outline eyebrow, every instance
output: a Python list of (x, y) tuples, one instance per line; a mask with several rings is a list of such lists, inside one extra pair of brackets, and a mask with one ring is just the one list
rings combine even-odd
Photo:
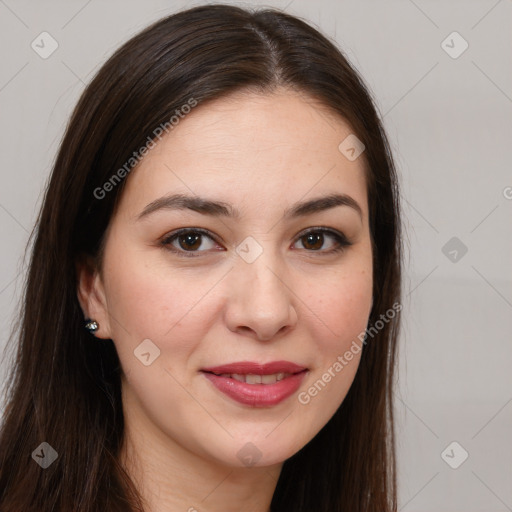
[[(141, 213), (137, 216), (136, 220), (140, 220), (159, 210), (177, 210), (189, 209), (202, 214), (218, 217), (227, 217), (238, 219), (241, 217), (240, 211), (228, 203), (220, 201), (215, 201), (195, 196), (189, 196), (182, 194), (175, 194), (156, 199), (147, 205)], [(346, 194), (330, 194), (330, 195), (313, 199), (307, 201), (296, 203), (284, 211), (284, 219), (296, 218), (323, 211), (340, 206), (346, 206), (355, 210), (362, 219), (363, 215), (362, 209), (358, 203), (350, 196)]]

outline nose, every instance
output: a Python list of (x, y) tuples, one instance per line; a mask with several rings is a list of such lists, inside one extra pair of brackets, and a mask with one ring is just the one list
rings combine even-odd
[(270, 340), (293, 329), (297, 322), (297, 314), (295, 306), (295, 297), (282, 266), (278, 266), (275, 258), (265, 257), (265, 253), (252, 263), (248, 263), (240, 259), (235, 263), (235, 268), (230, 273), (229, 292), (229, 298), (226, 304), (225, 320), (229, 329), (233, 332), (251, 336), (262, 341)]

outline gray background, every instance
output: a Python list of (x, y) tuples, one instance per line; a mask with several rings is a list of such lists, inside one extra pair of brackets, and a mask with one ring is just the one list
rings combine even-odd
[[(508, 0), (451, 1), (401, 0), (386, 1), (326, 1), (287, 0), (252, 4), (275, 6), (304, 18), (337, 41), (372, 89), (392, 144), (402, 184), (406, 256), (403, 330), (396, 397), (399, 467), (400, 511), (512, 511), (512, 349), (511, 223), (512, 205), (511, 139), (512, 129), (512, 2)], [(0, 348), (5, 346), (24, 277), (23, 251), (40, 205), (42, 191), (69, 115), (84, 87), (108, 56), (123, 42), (152, 21), (177, 10), (201, 2), (147, 1), (32, 1), (0, 0), (0, 136), (2, 152), (0, 199), (1, 258), (0, 277)], [(42, 31), (48, 31), (60, 47), (44, 60), (30, 46)], [(448, 55), (463, 49), (463, 40), (449, 35), (456, 30), (470, 46), (457, 59)], [(470, 455), (456, 470), (447, 464), (459, 464), (464, 450)], [(0, 375), (3, 381), (7, 364), (4, 360)], [(444, 245), (455, 236), (455, 245)]]

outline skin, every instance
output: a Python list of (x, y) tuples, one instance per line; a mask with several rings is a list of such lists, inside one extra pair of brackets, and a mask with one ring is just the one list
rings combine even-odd
[[(351, 132), (350, 126), (305, 95), (281, 88), (272, 93), (241, 92), (193, 109), (166, 137), (162, 138), (128, 177), (121, 200), (108, 228), (102, 269), (80, 265), (78, 295), (85, 315), (98, 321), (97, 337), (114, 341), (123, 369), (122, 387), (126, 434), (120, 459), (138, 486), (151, 512), (176, 511), (268, 512), (283, 462), (309, 442), (334, 414), (350, 388), (360, 361), (360, 352), (306, 405), (299, 403), (298, 394), (307, 390), (342, 356), (367, 326), (372, 300), (372, 255), (363, 157), (349, 162), (337, 147)], [(239, 404), (216, 389), (199, 370), (204, 367), (239, 361), (269, 362), (277, 360), (293, 361), (310, 369), (298, 392), (277, 405), (263, 408)], [(162, 209), (137, 220), (143, 209), (158, 197), (179, 192), (225, 202), (240, 210), (241, 218), (213, 217), (190, 210)], [(290, 220), (283, 219), (284, 210), (297, 202), (325, 196), (334, 191), (350, 195), (362, 209), (362, 219), (355, 209), (343, 205)], [(182, 227), (207, 229), (217, 238), (202, 237), (194, 247), (196, 257), (181, 257), (159, 243), (165, 236)], [(339, 244), (328, 234), (315, 243), (299, 233), (320, 226), (343, 233), (353, 244), (336, 253), (328, 253)], [(248, 235), (256, 239), (264, 252), (249, 264), (234, 250)], [(144, 339), (150, 339), (160, 350), (160, 356), (145, 367), (133, 352)], [(249, 468), (236, 455), (250, 441), (261, 452), (261, 458)], [(173, 240), (173, 248), (186, 252), (184, 238)]]

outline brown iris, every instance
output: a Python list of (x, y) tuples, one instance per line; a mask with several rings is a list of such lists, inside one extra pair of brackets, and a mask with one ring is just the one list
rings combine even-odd
[(302, 237), (304, 247), (307, 249), (317, 250), (322, 248), (324, 240), (323, 238), (323, 234), (319, 233), (309, 233)]
[[(178, 237), (180, 247), (185, 250), (191, 250), (198, 249), (201, 244), (201, 234), (192, 234), (188, 233)], [(185, 241), (185, 245), (181, 244), (184, 239)]]

